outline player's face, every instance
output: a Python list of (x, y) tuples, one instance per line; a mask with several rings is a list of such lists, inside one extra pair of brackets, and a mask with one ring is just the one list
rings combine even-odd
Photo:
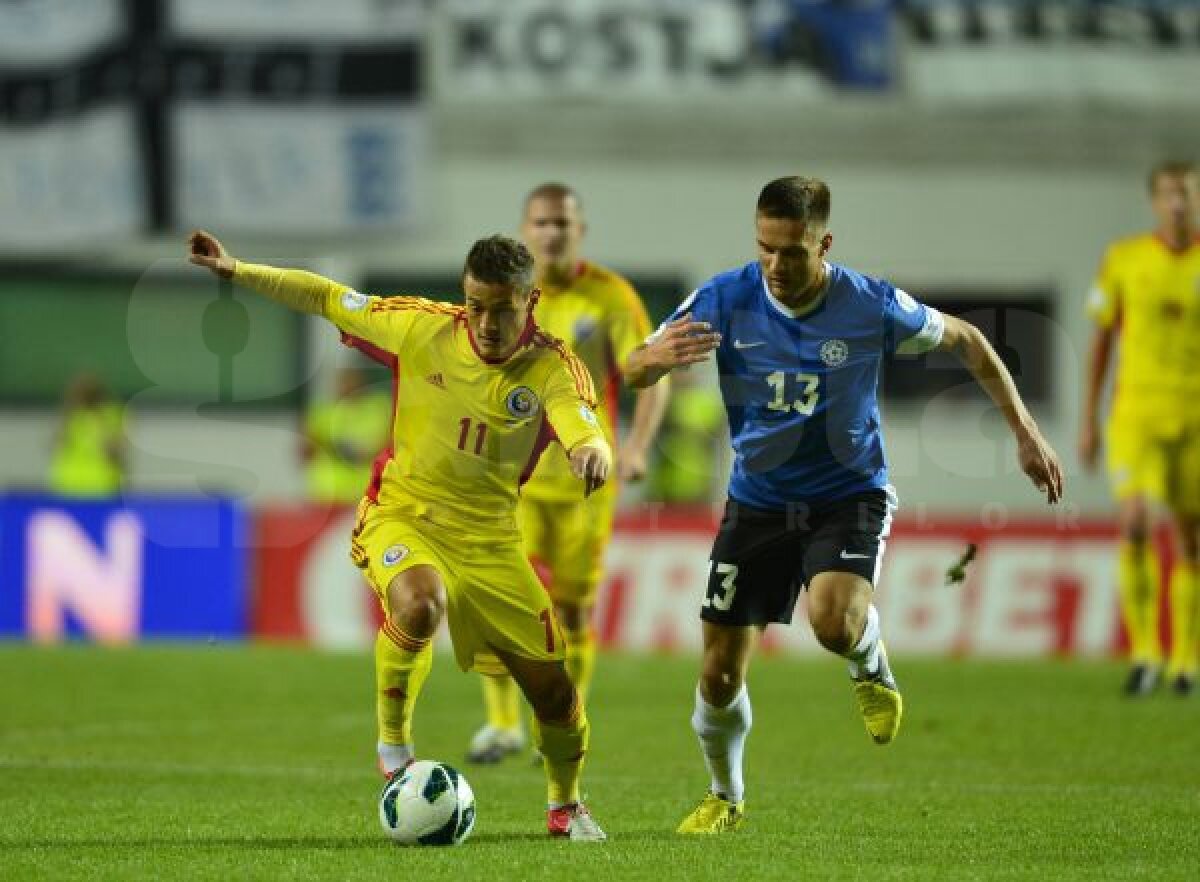
[(821, 226), (816, 226), (792, 219), (774, 218), (758, 215), (756, 219), (756, 232), (759, 260), (770, 291), (777, 298), (787, 301), (807, 292), (821, 277), (823, 256), (832, 242), (832, 236)]
[(581, 213), (574, 196), (560, 197), (546, 197), (531, 199), (527, 205), (521, 229), (523, 239), (539, 264), (551, 266), (563, 273), (568, 272), (576, 263), (585, 228)]
[(527, 322), (531, 305), (531, 295), (519, 286), (486, 283), (478, 280), (468, 273), (464, 277), (463, 284), (468, 325), (480, 353), (489, 358), (505, 358), (512, 352)]
[(1161, 227), (1178, 230), (1193, 227), (1200, 218), (1200, 177), (1193, 173), (1181, 174), (1160, 174), (1155, 181), (1151, 197), (1153, 212)]

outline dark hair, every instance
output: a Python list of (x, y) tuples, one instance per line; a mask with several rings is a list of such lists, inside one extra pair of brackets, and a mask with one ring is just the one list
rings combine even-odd
[(544, 182), (531, 190), (525, 198), (524, 205), (526, 209), (536, 199), (548, 199), (563, 200), (570, 198), (574, 200), (577, 208), (581, 210), (583, 206), (581, 198), (575, 189), (566, 184), (558, 182)]
[(828, 186), (818, 179), (795, 176), (774, 179), (764, 186), (760, 193), (756, 207), (757, 214), (770, 218), (785, 219), (824, 225), (830, 217), (831, 197)]
[(532, 289), (534, 276), (534, 257), (525, 245), (513, 239), (500, 234), (477, 240), (468, 253), (464, 267), (464, 273), (483, 283), (518, 287), (522, 292), (527, 293)]
[(1197, 173), (1197, 164), (1191, 161), (1178, 159), (1169, 159), (1157, 163), (1149, 172), (1147, 182), (1149, 192), (1153, 195), (1159, 178), (1166, 176), (1175, 177), (1182, 177), (1190, 174), (1193, 175)]

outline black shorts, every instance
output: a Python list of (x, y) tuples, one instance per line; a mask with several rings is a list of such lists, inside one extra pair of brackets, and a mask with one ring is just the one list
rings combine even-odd
[(763, 511), (729, 500), (710, 556), (711, 570), (701, 612), (702, 620), (724, 625), (763, 625), (774, 622), (790, 624), (798, 595), (818, 573), (833, 571), (855, 573), (875, 586), (897, 500), (891, 487), (862, 492), (827, 504), (797, 504), (785, 511)]

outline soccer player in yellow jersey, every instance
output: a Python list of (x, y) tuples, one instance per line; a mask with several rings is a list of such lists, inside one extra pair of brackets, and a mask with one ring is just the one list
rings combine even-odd
[[(571, 187), (558, 183), (545, 183), (533, 189), (524, 201), (521, 235), (535, 257), (537, 285), (542, 294), (534, 310), (538, 325), (566, 342), (587, 368), (597, 389), (597, 413), (607, 441), (615, 446), (618, 389), (625, 360), (652, 330), (644, 306), (631, 284), (615, 272), (580, 257), (580, 248), (586, 230), (580, 197)], [(543, 456), (528, 483), (523, 486), (517, 512), (526, 550), (543, 577), (566, 635), (566, 666), (582, 700), (586, 701), (595, 664), (596, 646), (591, 621), (596, 591), (602, 575), (603, 554), (611, 535), (617, 491), (614, 483), (585, 499), (563, 456)], [(473, 738), (466, 755), (473, 762), (495, 762), (523, 747), (519, 695), (511, 677), (483, 677), (486, 723)], [(630, 430), (617, 451), (617, 472), (623, 481), (637, 481), (645, 475), (648, 448), (662, 420), (668, 392), (666, 381), (638, 392)]]
[(380, 767), (391, 775), (413, 762), (412, 712), (432, 659), (431, 638), (445, 617), (460, 668), (513, 675), (535, 712), (535, 732), (548, 781), (548, 831), (578, 841), (602, 841), (606, 836), (580, 801), (579, 778), (589, 739), (588, 717), (564, 666), (564, 632), (521, 546), (515, 513), (519, 485), (551, 438), (557, 438), (584, 493), (604, 485), (612, 456), (595, 414), (592, 385), (585, 368), (559, 341), (537, 328), (531, 314), (536, 298), (533, 255), (517, 241), (496, 235), (473, 244), (462, 272), (466, 306), (452, 306), (415, 297), (373, 298), (311, 273), (246, 263), (233, 259), (213, 236), (197, 231), (190, 239), (190, 260), (291, 308), (327, 318), (354, 344), (394, 367), (395, 391), (392, 446), (379, 457), (351, 538), (351, 557), (375, 589), (386, 615), (375, 648)]
[(1157, 685), (1162, 664), (1158, 619), (1159, 577), (1153, 546), (1151, 505), (1158, 502), (1169, 511), (1176, 541), (1176, 561), (1170, 580), (1171, 650), (1167, 673), (1177, 694), (1186, 695), (1194, 689), (1200, 616), (1196, 576), (1200, 545), (1200, 179), (1193, 163), (1169, 162), (1155, 167), (1149, 177), (1150, 198), (1157, 225), (1154, 231), (1114, 242), (1106, 253), (1086, 310), (1096, 324), (1086, 382), (1079, 455), (1087, 468), (1094, 467), (1100, 444), (1100, 399), (1115, 343), (1119, 343), (1114, 389), (1105, 435), (1109, 474), (1120, 508), (1119, 589), (1122, 613), (1131, 644), (1132, 666), (1125, 690), (1130, 695), (1146, 695)]

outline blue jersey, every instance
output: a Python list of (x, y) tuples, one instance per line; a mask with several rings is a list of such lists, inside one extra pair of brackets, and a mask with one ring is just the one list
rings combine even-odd
[(889, 483), (876, 389), (882, 360), (886, 354), (927, 352), (940, 342), (944, 327), (943, 316), (892, 285), (830, 263), (826, 291), (815, 307), (798, 316), (770, 294), (758, 261), (713, 277), (682, 303), (667, 322), (690, 312), (694, 320), (708, 322), (723, 336), (716, 357), (735, 456), (728, 496), (748, 506), (779, 511), (791, 504), (832, 501)]

